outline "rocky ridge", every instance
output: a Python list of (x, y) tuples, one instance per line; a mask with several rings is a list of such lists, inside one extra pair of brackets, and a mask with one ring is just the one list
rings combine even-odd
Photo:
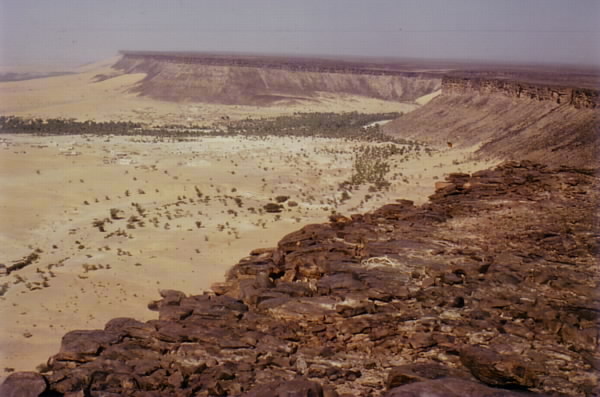
[(60, 352), (51, 358), (43, 373), (16, 373), (9, 376), (0, 389), (1, 396), (63, 395), (68, 396), (204, 396), (236, 395), (251, 396), (462, 396), (597, 395), (600, 359), (597, 348), (599, 330), (598, 209), (598, 178), (591, 171), (567, 167), (551, 168), (530, 162), (510, 163), (472, 174), (451, 174), (438, 188), (428, 204), (418, 207), (403, 199), (363, 215), (333, 215), (327, 224), (309, 225), (283, 238), (276, 248), (255, 250), (231, 269), (225, 282), (214, 285), (211, 291), (189, 297), (179, 291), (161, 290), (162, 299), (148, 305), (158, 312), (158, 319), (143, 323), (131, 318), (112, 319), (103, 330), (73, 331), (64, 335)]

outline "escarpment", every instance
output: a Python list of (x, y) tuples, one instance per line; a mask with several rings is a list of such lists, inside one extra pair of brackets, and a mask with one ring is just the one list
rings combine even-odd
[(167, 289), (148, 308), (158, 311), (158, 319), (142, 323), (131, 318), (112, 319), (103, 330), (73, 331), (65, 334), (60, 351), (50, 359), (44, 373), (17, 373), (10, 375), (0, 390), (2, 396), (28, 389), (29, 395), (152, 396), (292, 396), (389, 396), (438, 395), (453, 396), (597, 395), (600, 365), (598, 350), (600, 275), (597, 268), (598, 238), (596, 234), (599, 179), (589, 170), (565, 167), (553, 168), (528, 162), (510, 162), (493, 169), (469, 174), (452, 174), (423, 207), (401, 200), (364, 215), (333, 215), (329, 223), (310, 225), (284, 237), (276, 248), (255, 250), (231, 269), (227, 281), (214, 285), (211, 291), (191, 296)]
[(509, 98), (524, 99), (536, 101), (547, 101), (554, 102), (558, 105), (564, 104), (573, 106), (576, 108), (595, 108), (600, 106), (600, 96), (597, 90), (589, 88), (580, 88), (564, 86), (535, 83), (529, 83), (524, 81), (512, 80), (444, 76), (442, 84), (443, 93), (450, 95), (467, 95), (471, 94), (480, 95), (498, 95), (505, 96)]
[(569, 164), (575, 166), (598, 166), (600, 128), (598, 106), (600, 102), (598, 89), (583, 88), (492, 78), (445, 76), (442, 83), (442, 93), (426, 105), (386, 125), (384, 130), (391, 135), (414, 138), (433, 143), (471, 146), (479, 145), (478, 155), (485, 157), (497, 157), (503, 159), (529, 159), (550, 164)]
[(440, 88), (441, 74), (397, 70), (367, 63), (347, 62), (318, 59), (236, 56), (220, 56), (203, 54), (122, 52), (122, 58), (113, 66), (117, 71), (128, 73), (145, 73), (146, 77), (133, 88), (132, 92), (162, 100), (180, 102), (204, 102), (249, 105), (266, 105), (281, 101), (316, 100), (320, 94), (354, 95), (393, 101), (409, 102)]

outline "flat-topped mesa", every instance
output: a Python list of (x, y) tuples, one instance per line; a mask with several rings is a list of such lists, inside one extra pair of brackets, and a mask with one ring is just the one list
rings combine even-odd
[(391, 63), (363, 62), (311, 57), (302, 57), (254, 55), (247, 55), (182, 52), (129, 51), (123, 50), (118, 53), (125, 59), (136, 60), (151, 60), (169, 63), (220, 66), (254, 67), (304, 72), (362, 74), (371, 75), (399, 75), (409, 77), (423, 77), (440, 78), (441, 74), (437, 72), (425, 72), (410, 70)]
[(600, 98), (598, 90), (587, 88), (581, 88), (547, 84), (528, 82), (516, 80), (509, 80), (497, 78), (480, 78), (449, 76), (444, 76), (442, 80), (442, 93), (452, 95), (475, 94), (486, 95), (500, 95), (513, 98), (543, 101), (550, 101), (559, 105), (568, 104), (578, 108), (597, 108), (600, 104)]
[(157, 99), (176, 102), (197, 102), (244, 105), (268, 105), (280, 101), (318, 100), (320, 94), (352, 95), (390, 101), (411, 102), (422, 96), (438, 90), (441, 84), (441, 74), (395, 68), (391, 65), (368, 62), (353, 62), (342, 60), (290, 57), (228, 55), (187, 53), (133, 52), (123, 51), (121, 59), (114, 64), (113, 68), (124, 73), (145, 73), (146, 77), (130, 91)]

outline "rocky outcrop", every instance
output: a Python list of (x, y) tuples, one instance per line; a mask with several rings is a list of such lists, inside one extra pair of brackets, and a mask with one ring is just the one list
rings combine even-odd
[[(132, 92), (162, 100), (181, 102), (205, 102), (229, 104), (267, 105), (278, 101), (313, 100), (321, 93), (363, 96), (394, 101), (408, 102), (439, 89), (441, 82), (441, 74), (398, 70), (377, 64), (291, 57), (243, 56), (231, 56), (203, 54), (136, 52), (122, 52), (122, 57), (113, 67), (122, 73), (145, 73), (146, 77), (133, 88)], [(111, 76), (99, 76), (100, 80)]]
[(64, 335), (60, 351), (48, 361), (48, 370), (41, 375), (22, 373), (12, 374), (2, 387), (3, 395), (37, 395), (43, 389), (47, 395), (216, 396), (410, 396), (431, 395), (450, 396), (597, 395), (600, 361), (597, 348), (600, 316), (597, 217), (599, 180), (589, 171), (563, 167), (554, 169), (527, 162), (510, 163), (471, 175), (453, 173), (425, 206), (417, 207), (404, 199), (363, 215), (333, 216), (329, 224), (309, 225), (283, 238), (276, 248), (255, 250), (230, 270), (227, 280), (213, 286), (213, 291), (190, 296), (178, 291), (161, 290), (161, 298), (148, 306), (158, 312), (158, 319), (143, 323), (130, 318), (112, 319), (103, 330), (73, 331)]

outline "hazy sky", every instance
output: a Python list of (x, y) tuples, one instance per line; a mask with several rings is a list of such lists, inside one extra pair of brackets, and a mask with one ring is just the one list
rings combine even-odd
[(543, 62), (600, 65), (600, 0), (321, 0), (97, 0), (0, 0), (0, 65), (76, 65), (112, 56), (120, 49), (150, 50), (230, 51), (301, 54), (358, 55), (421, 58), (495, 60), (525, 62)]

